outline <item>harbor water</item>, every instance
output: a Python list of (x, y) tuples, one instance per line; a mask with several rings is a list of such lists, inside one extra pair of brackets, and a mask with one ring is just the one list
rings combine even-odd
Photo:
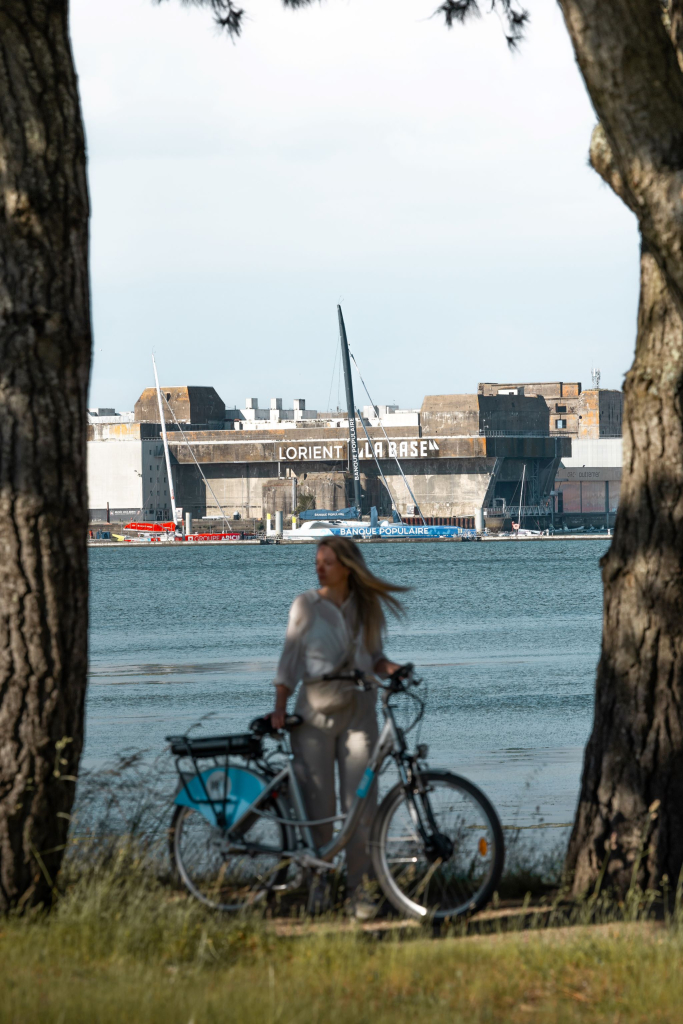
[[(504, 825), (558, 825), (572, 820), (578, 792), (583, 749), (591, 727), (595, 668), (599, 654), (601, 627), (601, 584), (599, 561), (608, 540), (569, 540), (556, 542), (367, 544), (362, 551), (375, 573), (412, 588), (405, 598), (406, 620), (390, 620), (385, 652), (395, 661), (413, 661), (425, 683), (419, 692), (428, 702), (419, 740), (429, 744), (429, 764), (453, 769), (481, 785), (498, 809)], [(205, 735), (244, 731), (252, 717), (272, 709), (271, 681), (283, 639), (289, 605), (296, 594), (316, 585), (312, 546), (189, 547), (184, 545), (143, 547), (123, 546), (90, 550), (91, 588), (90, 681), (87, 702), (85, 768), (101, 766), (126, 750), (145, 750), (151, 758), (164, 749), (164, 736), (187, 731), (195, 722)]]

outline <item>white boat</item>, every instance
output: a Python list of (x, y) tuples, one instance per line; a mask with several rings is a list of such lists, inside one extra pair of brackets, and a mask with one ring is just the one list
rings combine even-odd
[(386, 519), (379, 521), (375, 527), (368, 522), (330, 519), (305, 522), (300, 528), (292, 530), (283, 530), (283, 539), (299, 541), (309, 541), (328, 536), (341, 536), (367, 538), (445, 539), (459, 537), (469, 539), (476, 539), (476, 530), (450, 526), (410, 525), (403, 523), (395, 523)]
[(337, 534), (341, 525), (353, 528), (368, 528), (369, 524), (360, 520), (344, 520), (331, 518), (327, 520), (311, 520), (303, 522), (299, 528), (287, 530), (283, 530), (282, 537), (289, 540), (309, 540)]

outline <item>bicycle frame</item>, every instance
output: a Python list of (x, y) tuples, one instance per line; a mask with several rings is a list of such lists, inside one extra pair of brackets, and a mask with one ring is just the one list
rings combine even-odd
[[(375, 686), (382, 692), (383, 725), (348, 811), (316, 820), (308, 818), (305, 798), (295, 771), (295, 759), (286, 733), (273, 728), (271, 715), (254, 719), (247, 734), (197, 738), (168, 736), (186, 798), (178, 791), (170, 836), (172, 861), (191, 894), (213, 908), (231, 910), (298, 889), (309, 878), (335, 869), (336, 858), (357, 831), (361, 814), (370, 812), (369, 796), (387, 758), (393, 757), (399, 777), (384, 796), (372, 821), (369, 844), (373, 867), (380, 889), (397, 910), (420, 919), (433, 912), (436, 920), (480, 909), (494, 892), (504, 864), (504, 836), (494, 808), (476, 785), (448, 771), (429, 771), (426, 764), (427, 746), (419, 744), (410, 752), (404, 737), (424, 715), (424, 702), (408, 688), (420, 685), (409, 664), (396, 670), (385, 683), (365, 678), (359, 670), (336, 677), (354, 682), (363, 691)], [(409, 693), (420, 709), (405, 732), (397, 723), (392, 696)], [(338, 830), (327, 843), (317, 846), (312, 835), (316, 827), (342, 822)], [(285, 764), (274, 762), (260, 739), (268, 735), (277, 739), (279, 755), (286, 754)], [(191, 758), (196, 774), (186, 779), (179, 762), (182, 757)], [(214, 827), (209, 830), (194, 817), (187, 823), (186, 808), (199, 812)], [(188, 866), (189, 860), (206, 846), (209, 862)], [(450, 866), (432, 892), (432, 878), (454, 858)], [(197, 760), (213, 758), (215, 767), (200, 771)], [(229, 765), (230, 755), (246, 759), (246, 767)], [(285, 718), (286, 730), (293, 729), (301, 717)], [(273, 826), (262, 832), (253, 826), (261, 819)], [(483, 840), (469, 830), (485, 828), (489, 838)], [(443, 794), (456, 794), (455, 803), (443, 803)], [(211, 879), (217, 870), (215, 883), (206, 881), (206, 871)], [(475, 810), (475, 822), (464, 816)], [(183, 838), (189, 830), (189, 846)]]
[[(402, 732), (396, 723), (392, 708), (388, 703), (389, 693), (384, 691), (382, 697), (385, 722), (371, 754), (351, 807), (347, 813), (318, 821), (307, 819), (305, 803), (293, 766), (294, 756), (289, 750), (287, 764), (274, 776), (254, 801), (226, 831), (226, 839), (237, 833), (240, 829), (284, 782), (288, 784), (292, 809), (295, 816), (286, 822), (291, 827), (299, 830), (305, 845), (303, 849), (282, 851), (283, 856), (323, 869), (329, 869), (333, 859), (347, 844), (354, 832), (365, 805), (365, 801), (378, 773), (388, 756), (395, 756), (402, 783), (408, 787), (409, 781), (404, 762), (406, 745)], [(318, 849), (313, 841), (311, 827), (319, 824), (328, 823), (335, 820), (343, 820), (342, 827), (329, 843)], [(417, 810), (412, 802), (411, 813), (419, 819)], [(416, 827), (422, 832), (421, 822), (415, 820)]]

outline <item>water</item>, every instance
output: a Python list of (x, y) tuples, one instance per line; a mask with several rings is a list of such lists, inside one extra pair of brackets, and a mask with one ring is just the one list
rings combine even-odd
[[(582, 753), (591, 725), (595, 667), (599, 653), (601, 625), (601, 582), (598, 562), (608, 542), (571, 540), (554, 542), (377, 544), (363, 547), (368, 564), (380, 575), (413, 588), (406, 598), (407, 620), (390, 623), (385, 652), (396, 662), (413, 661), (426, 682), (428, 705), (420, 739), (430, 745), (430, 764), (458, 771), (482, 786), (497, 807), (504, 823), (569, 822), (573, 817), (579, 785)], [(282, 643), (289, 605), (296, 594), (315, 585), (313, 546), (91, 548), (90, 684), (87, 702), (85, 765), (93, 768), (127, 748), (162, 751), (166, 734), (180, 733), (209, 714), (202, 727), (206, 734), (245, 730), (250, 719), (271, 709), (273, 695), (270, 683)]]

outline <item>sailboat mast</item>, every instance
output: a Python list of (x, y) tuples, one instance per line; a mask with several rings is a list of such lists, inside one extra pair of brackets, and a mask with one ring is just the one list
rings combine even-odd
[(164, 412), (155, 359), (153, 355), (153, 363), (156, 387), (160, 418), (168, 482), (172, 508), (172, 517), (175, 525), (177, 519), (175, 498), (167, 436)]
[(349, 471), (353, 473), (354, 493), (354, 499), (359, 516), (362, 512), (361, 503), (359, 456), (355, 417), (355, 411), (349, 352), (348, 344), (341, 306), (337, 305), (340, 336), (341, 349), (344, 372), (349, 428)]
[(526, 465), (524, 462), (523, 467), (523, 471), (521, 483), (520, 496), (520, 503), (518, 519), (518, 525), (521, 530), (522, 512), (524, 493), (524, 489), (525, 475)]

